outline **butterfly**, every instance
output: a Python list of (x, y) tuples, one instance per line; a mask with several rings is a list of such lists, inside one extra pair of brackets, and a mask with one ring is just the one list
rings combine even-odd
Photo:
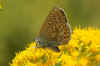
[(37, 47), (48, 48), (50, 48), (55, 51), (60, 51), (58, 47), (59, 45), (64, 44), (68, 44), (69, 41), (71, 37), (71, 32), (70, 23), (69, 25), (68, 20), (63, 9), (61, 8), (54, 7), (50, 12), (48, 16), (46, 18), (43, 25), (42, 26), (38, 35), (35, 39), (35, 41), (37, 45)]

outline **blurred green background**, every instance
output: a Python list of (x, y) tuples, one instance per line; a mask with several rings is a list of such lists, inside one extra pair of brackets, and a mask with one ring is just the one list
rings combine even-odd
[(64, 8), (65, 12), (67, 12), (66, 16), (67, 15), (68, 16), (70, 23), (73, 29), (76, 26), (86, 27), (90, 26), (99, 28), (100, 24), (100, 0), (0, 0), (0, 66), (9, 66), (9, 64), (14, 57), (16, 52), (18, 52), (24, 49), (25, 47), (26, 46), (33, 41), (35, 36), (36, 36), (39, 31), (40, 27), (45, 19), (49, 12), (54, 6), (58, 6)]

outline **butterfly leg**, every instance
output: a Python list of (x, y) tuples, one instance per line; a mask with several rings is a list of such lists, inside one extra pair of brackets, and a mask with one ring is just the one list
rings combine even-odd
[(60, 52), (60, 49), (57, 47), (51, 47), (49, 48), (57, 52)]

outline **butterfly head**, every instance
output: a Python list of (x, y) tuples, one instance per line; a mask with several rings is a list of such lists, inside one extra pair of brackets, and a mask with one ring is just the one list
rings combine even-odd
[(36, 44), (40, 44), (40, 39), (39, 38), (35, 38), (35, 40)]
[(40, 38), (35, 38), (35, 41), (38, 48), (39, 46), (42, 42), (41, 42)]
[(43, 38), (38, 37), (36, 38), (35, 39), (35, 40), (37, 47), (43, 47), (48, 44), (47, 43)]

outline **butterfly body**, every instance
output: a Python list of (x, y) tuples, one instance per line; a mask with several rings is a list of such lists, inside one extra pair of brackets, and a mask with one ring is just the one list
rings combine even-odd
[(70, 26), (67, 19), (63, 10), (59, 8), (55, 8), (52, 10), (51, 11), (47, 17), (41, 29), (40, 30), (39, 34), (36, 38), (36, 43), (41, 47), (47, 47), (56, 48), (55, 50), (57, 50), (57, 47), (58, 45), (63, 44), (67, 44), (70, 39), (71, 35), (71, 31)]

